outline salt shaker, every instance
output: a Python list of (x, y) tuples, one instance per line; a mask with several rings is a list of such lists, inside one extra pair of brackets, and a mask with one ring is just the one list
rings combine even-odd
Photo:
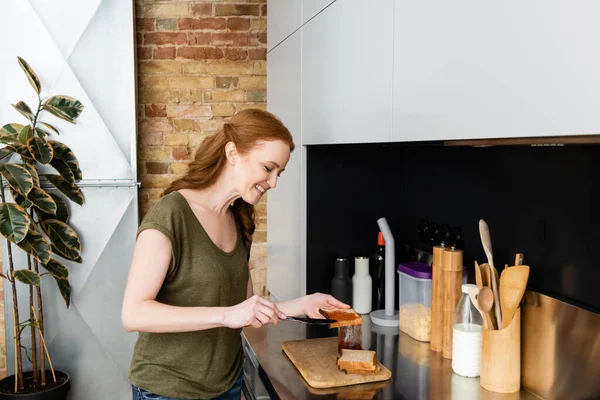
[(355, 257), (355, 273), (352, 279), (353, 293), (353, 309), (360, 314), (366, 314), (371, 311), (372, 289), (372, 279), (369, 274), (369, 257)]

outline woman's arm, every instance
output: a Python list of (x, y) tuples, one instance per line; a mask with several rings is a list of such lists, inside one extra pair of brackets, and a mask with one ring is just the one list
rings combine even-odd
[(253, 296), (241, 303), (231, 307), (182, 307), (166, 305), (155, 300), (166, 276), (172, 257), (171, 243), (165, 235), (154, 229), (148, 229), (140, 233), (137, 240), (124, 297), (122, 311), (122, 321), (124, 328), (128, 331), (161, 332), (185, 332), (209, 329), (219, 327), (240, 328), (246, 326), (259, 327), (264, 324), (271, 323), (277, 324), (280, 316), (276, 306), (269, 301), (258, 296)]

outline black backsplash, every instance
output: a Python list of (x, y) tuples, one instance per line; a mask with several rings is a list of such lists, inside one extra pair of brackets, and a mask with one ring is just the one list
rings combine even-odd
[[(479, 237), (478, 222), (481, 217), (486, 220), (490, 228), (496, 266), (500, 271), (505, 262), (513, 266), (515, 253), (525, 253), (525, 264), (532, 266), (529, 288), (600, 314), (600, 244), (600, 146), (531, 147), (527, 146), (465, 147), (446, 147), (438, 143), (407, 144), (329, 145), (308, 147), (307, 292), (329, 292), (335, 258), (342, 256), (372, 255), (375, 251), (378, 228), (377, 219), (385, 216), (395, 237), (396, 246), (407, 244), (432, 252), (417, 237), (418, 222), (423, 219), (461, 227), (465, 236), (464, 265), (472, 271), (474, 260), (485, 263), (486, 259)], [(402, 257), (397, 250), (396, 262), (400, 262)]]

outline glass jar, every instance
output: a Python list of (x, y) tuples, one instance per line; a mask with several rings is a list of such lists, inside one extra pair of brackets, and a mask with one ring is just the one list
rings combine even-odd
[(470, 284), (462, 284), (462, 291), (463, 294), (457, 306), (454, 318), (452, 350), (452, 369), (456, 374), (467, 377), (476, 377), (480, 375), (481, 363), (482, 334), (483, 318), (472, 302), (476, 300), (469, 295), (469, 290), (477, 289), (476, 285)]

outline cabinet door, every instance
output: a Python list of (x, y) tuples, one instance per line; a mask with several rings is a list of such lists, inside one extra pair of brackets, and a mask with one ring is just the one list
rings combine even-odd
[(399, 141), (545, 136), (580, 134), (598, 134), (600, 127), (600, 81), (597, 76), (600, 69), (600, 1), (584, 0), (566, 3), (560, 0), (483, 2), (475, 0), (458, 0), (450, 2), (437, 0), (397, 0), (395, 10), (393, 139)]
[(269, 0), (267, 4), (268, 11), (267, 18), (267, 50), (269, 51), (280, 43), (302, 25), (302, 0)]
[(389, 141), (391, 137), (392, 66), (393, 52), (393, 0), (380, 0), (376, 2), (368, 2), (357, 0), (346, 0), (335, 2), (302, 27), (302, 106), (303, 144), (363, 143)]
[(268, 66), (267, 82), (267, 109), (280, 118), (293, 135), (296, 147), (276, 187), (268, 192), (267, 209), (268, 214), (267, 223), (267, 289), (280, 301), (298, 297), (301, 292), (301, 283), (303, 276), (301, 269), (301, 222), (304, 217), (301, 204), (301, 188), (302, 150), (301, 129), (301, 82), (301, 32), (296, 32), (269, 53), (267, 59)]

